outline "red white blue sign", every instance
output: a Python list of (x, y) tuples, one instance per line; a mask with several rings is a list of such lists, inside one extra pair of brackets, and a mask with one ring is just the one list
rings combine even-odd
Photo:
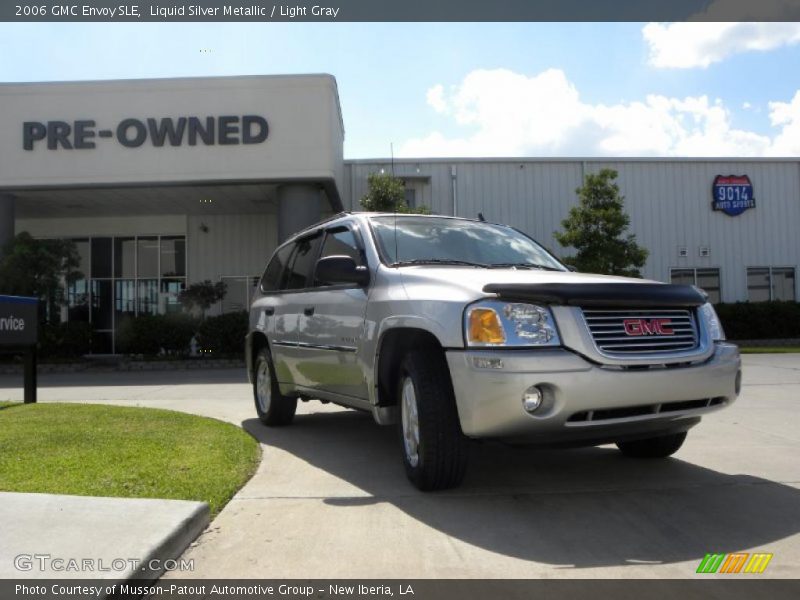
[(713, 210), (717, 211), (721, 211), (731, 216), (738, 216), (746, 210), (755, 207), (755, 201), (753, 187), (752, 183), (747, 175), (738, 176), (732, 175), (725, 176), (717, 175), (714, 180), (712, 188), (713, 197), (712, 206)]

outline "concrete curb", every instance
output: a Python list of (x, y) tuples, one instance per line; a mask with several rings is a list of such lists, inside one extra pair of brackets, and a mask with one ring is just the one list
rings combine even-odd
[[(210, 507), (204, 502), (139, 498), (122, 498), (29, 493), (0, 492), (0, 520), (4, 525), (3, 535), (0, 539), (0, 578), (40, 580), (45, 579), (104, 579), (108, 585), (130, 581), (143, 582), (156, 580), (165, 570), (165, 562), (176, 560), (203, 531), (210, 522)], [(26, 564), (18, 562), (20, 557), (47, 556), (49, 561), (42, 563), (33, 558)], [(81, 566), (86, 559), (92, 562), (88, 567)]]
[(166, 561), (179, 559), (183, 553), (200, 535), (210, 523), (210, 511), (207, 503), (202, 502), (197, 504), (193, 512), (177, 526), (158, 544), (150, 551), (144, 560), (144, 564), (148, 565), (157, 560), (161, 566), (161, 569), (154, 570), (147, 568), (139, 573), (132, 574), (127, 580), (141, 580), (154, 581), (166, 571), (163, 567)]

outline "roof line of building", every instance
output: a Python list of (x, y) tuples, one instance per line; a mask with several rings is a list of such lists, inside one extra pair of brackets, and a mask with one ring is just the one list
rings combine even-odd
[(363, 159), (345, 159), (344, 164), (370, 164), (381, 163), (392, 164), (439, 163), (487, 163), (496, 162), (551, 163), (583, 163), (648, 162), (686, 162), (690, 163), (705, 162), (800, 162), (800, 157), (476, 157), (396, 158), (384, 157), (386, 158)]

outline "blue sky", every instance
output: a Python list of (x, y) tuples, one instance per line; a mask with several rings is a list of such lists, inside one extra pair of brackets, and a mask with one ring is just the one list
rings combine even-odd
[(796, 24), (699, 24), (697, 29), (656, 25), (630, 23), (396, 24), (226, 23), (208, 24), (0, 24), (0, 82), (326, 72), (337, 76), (346, 130), (345, 156), (351, 158), (387, 156), (392, 141), (397, 155), (795, 155), (800, 153), (800, 33)]

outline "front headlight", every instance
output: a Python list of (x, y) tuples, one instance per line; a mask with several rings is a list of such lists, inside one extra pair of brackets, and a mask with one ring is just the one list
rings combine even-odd
[(711, 303), (706, 303), (700, 307), (699, 312), (704, 321), (705, 326), (712, 341), (724, 341), (726, 338), (721, 322), (716, 312)]
[(467, 307), (464, 317), (465, 340), (469, 347), (498, 347), (553, 346), (561, 345), (552, 315), (547, 307), (523, 303), (506, 302), (497, 300), (484, 300)]

